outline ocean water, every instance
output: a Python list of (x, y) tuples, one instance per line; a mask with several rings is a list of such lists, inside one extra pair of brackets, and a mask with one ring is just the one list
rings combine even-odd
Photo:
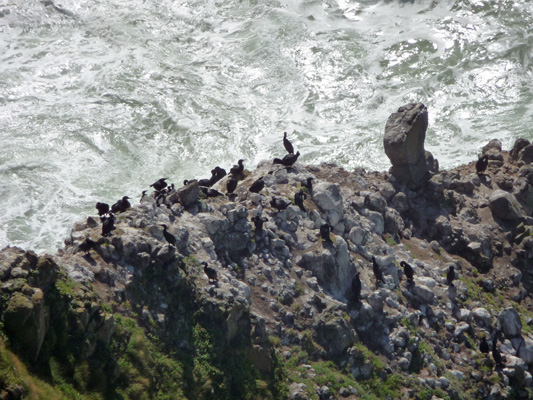
[(191, 178), (207, 178), (215, 164), (228, 169), (240, 158), (252, 169), (258, 161), (283, 155), (282, 132), (287, 131), (303, 163), (335, 162), (350, 170), (356, 167), (386, 171), (390, 165), (381, 145), (387, 117), (405, 103), (422, 101), (428, 108), (430, 124), (425, 144), (445, 169), (476, 159), (482, 145), (497, 137), (508, 150), (518, 136), (533, 140), (533, 2), (529, 0), (327, 0), (321, 1), (259, 0), (127, 0), (74, 0), (48, 1), (0, 0), (0, 246), (13, 245), (49, 252), (59, 248), (75, 222), (95, 213), (96, 201), (112, 203), (125, 194), (137, 200), (143, 190), (163, 175), (177, 184)]

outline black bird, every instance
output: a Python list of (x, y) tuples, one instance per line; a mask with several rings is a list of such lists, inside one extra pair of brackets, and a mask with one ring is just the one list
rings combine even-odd
[(109, 205), (105, 203), (99, 202), (96, 203), (96, 208), (98, 211), (98, 215), (101, 216), (109, 212)]
[(300, 154), (299, 150), (296, 154), (288, 154), (283, 157), (283, 159), (275, 158), (274, 157), (273, 163), (275, 164), (279, 164), (283, 165), (287, 167), (291, 167), (297, 160), (300, 155)]
[(358, 271), (355, 276), (352, 280), (351, 287), (354, 299), (357, 303), (360, 299), (360, 297), (362, 286), (362, 284), (360, 278), (360, 274)]
[(456, 277), (455, 270), (453, 266), (449, 266), (449, 269), (447, 273), (447, 283), (449, 286), (453, 284), (453, 280), (454, 281)]
[(237, 179), (232, 177), (227, 181), (226, 186), (227, 194), (229, 194), (233, 193), (237, 186), (238, 181), (237, 180)]
[(202, 262), (203, 267), (204, 271), (208, 278), (209, 283), (216, 282), (218, 281), (217, 275), (217, 271), (213, 268), (208, 266), (208, 263), (206, 262)]
[(94, 248), (94, 247), (98, 244), (88, 237), (87, 237), (83, 242), (78, 245), (78, 248), (80, 251), (87, 252)]
[(501, 354), (497, 348), (497, 338), (496, 336), (493, 340), (493, 342), (492, 355), (497, 367), (499, 367), (503, 366), (503, 362)]
[(327, 223), (320, 225), (320, 235), (323, 240), (327, 242), (332, 243), (331, 237), (330, 236), (330, 232), (332, 232), (333, 228), (333, 226)]
[(201, 188), (202, 192), (203, 193), (209, 198), (223, 196), (224, 194), (215, 189), (211, 188)]
[(476, 163), (476, 168), (477, 174), (479, 174), (483, 173), (486, 169), (488, 165), (488, 157), (487, 155), (483, 155)]
[(146, 190), (142, 191), (141, 197), (140, 200), (140, 201), (144, 198), (147, 192)]
[(262, 231), (263, 227), (263, 223), (268, 221), (269, 220), (265, 217), (255, 216), (251, 218), (252, 222), (254, 222), (255, 230), (256, 233), (260, 233)]
[(480, 343), (479, 348), (480, 351), (485, 354), (488, 354), (490, 350), (488, 342), (487, 342), (485, 337), (483, 337)]
[(284, 132), (284, 134), (283, 143), (286, 150), (289, 154), (294, 154), (294, 149), (292, 144), (287, 137), (287, 132)]
[(217, 166), (211, 171), (212, 175), (211, 182), (211, 186), (213, 185), (222, 179), (223, 177), (227, 175), (226, 170), (218, 166)]
[(308, 197), (307, 196), (303, 191), (303, 190), (298, 191), (300, 192), (295, 193), (294, 198), (294, 203), (299, 207), (301, 211), (306, 212), (306, 210), (303, 204), (304, 200)]
[(374, 276), (375, 274), (376, 281), (380, 281), (385, 284), (385, 280), (384, 279), (383, 274), (379, 266), (376, 261), (375, 257), (373, 256), (372, 255), (373, 270)]
[(115, 204), (112, 205), (111, 210), (114, 213), (124, 212), (125, 211), (131, 207), (131, 205), (128, 199), (131, 199), (127, 196), (123, 196), (122, 199), (118, 200)]
[(403, 268), (405, 274), (408, 280), (412, 282), (414, 278), (414, 271), (411, 265), (410, 265), (404, 261), (401, 261), (400, 264)]
[(162, 178), (150, 185), (150, 187), (153, 187), (155, 191), (160, 191), (166, 187), (167, 187), (167, 183), (165, 181), (166, 179), (170, 179), (168, 178)]
[(278, 212), (286, 209), (293, 203), (289, 202), (288, 202), (280, 198), (276, 198), (275, 196), (272, 196), (272, 200), (270, 201), (270, 205), (278, 210)]
[(264, 188), (265, 184), (264, 180), (263, 182), (263, 177), (259, 177), (255, 182), (253, 182), (249, 189), (249, 191), (254, 193), (258, 193)]
[(102, 236), (107, 236), (111, 234), (111, 231), (115, 229), (114, 223), (115, 219), (114, 215), (110, 212), (108, 215), (101, 218), (102, 222)]
[(161, 225), (163, 228), (163, 235), (165, 239), (169, 244), (169, 246), (171, 245), (175, 246), (176, 242), (176, 237), (167, 231), (167, 227), (165, 224), (161, 224)]
[(230, 170), (230, 174), (234, 176), (239, 176), (243, 171), (244, 170), (243, 159), (239, 159), (241, 160), (238, 160), (238, 164), (233, 166)]
[(210, 187), (212, 184), (211, 178), (208, 179), (206, 178), (202, 179), (201, 178), (198, 182), (198, 185), (202, 187)]
[(312, 191), (313, 186), (312, 182), (313, 178), (312, 177), (308, 177), (306, 181), (302, 181), (301, 183), (301, 186), (307, 188), (308, 192), (311, 193)]

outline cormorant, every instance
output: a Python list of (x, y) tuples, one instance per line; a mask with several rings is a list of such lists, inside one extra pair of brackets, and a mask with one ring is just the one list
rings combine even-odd
[(308, 197), (307, 196), (303, 191), (302, 188), (299, 192), (295, 193), (294, 198), (294, 203), (299, 207), (301, 211), (306, 212), (306, 210), (303, 204), (304, 200)]
[(209, 179), (203, 178), (205, 179), (200, 179), (198, 182), (199, 186), (204, 187), (210, 187), (212, 183), (211, 182), (211, 178)]
[(201, 188), (202, 193), (203, 193), (208, 197), (210, 198), (215, 197), (223, 196), (224, 194), (215, 189), (211, 188), (209, 188), (203, 187), (205, 188)]
[(227, 194), (229, 194), (233, 193), (237, 186), (238, 181), (237, 180), (236, 178), (232, 177), (227, 181), (226, 186)]
[(98, 211), (98, 215), (101, 216), (109, 212), (109, 205), (105, 203), (99, 202), (96, 203), (96, 208)]
[(499, 367), (503, 366), (503, 363), (501, 354), (497, 348), (497, 338), (496, 336), (493, 340), (493, 342), (492, 355), (497, 367)]
[(296, 154), (288, 154), (283, 157), (283, 159), (275, 158), (274, 157), (273, 163), (275, 164), (279, 164), (283, 165), (287, 167), (291, 167), (297, 160), (300, 155), (300, 154), (299, 150)]
[(401, 261), (400, 264), (403, 268), (405, 274), (408, 280), (412, 282), (414, 278), (414, 271), (411, 265), (410, 265), (404, 261)]
[(252, 222), (254, 222), (255, 230), (256, 233), (258, 233), (262, 231), (263, 227), (263, 223), (268, 221), (269, 220), (265, 217), (255, 216), (251, 218)]
[(249, 189), (249, 191), (254, 193), (258, 193), (264, 188), (265, 184), (264, 180), (263, 182), (263, 178), (262, 176), (259, 178), (254, 182), (252, 184)]
[(485, 354), (488, 354), (490, 350), (488, 342), (487, 342), (485, 337), (483, 337), (480, 343), (479, 348), (480, 351)]
[(212, 179), (211, 186), (218, 182), (219, 181), (225, 176), (227, 175), (226, 170), (218, 166), (217, 166), (211, 171), (212, 175)]
[(140, 201), (144, 198), (147, 192), (147, 190), (146, 190), (142, 191), (142, 192), (141, 196)]
[(108, 215), (101, 218), (102, 222), (102, 236), (107, 236), (111, 234), (111, 231), (115, 229), (114, 223), (115, 219), (114, 215), (110, 212)]
[(294, 154), (294, 149), (292, 144), (287, 137), (287, 132), (284, 132), (284, 134), (283, 143), (286, 150), (289, 154)]
[(301, 183), (301, 186), (307, 188), (308, 192), (311, 193), (312, 191), (313, 186), (312, 182), (313, 178), (312, 177), (308, 177), (306, 181), (302, 181)]
[(118, 200), (115, 204), (112, 205), (111, 210), (114, 213), (124, 212), (125, 211), (131, 207), (131, 205), (128, 199), (131, 199), (127, 196), (123, 196), (122, 199)]
[(355, 276), (352, 280), (351, 287), (354, 299), (357, 303), (360, 299), (360, 297), (362, 286), (362, 284), (360, 278), (360, 274), (358, 271)]
[(166, 187), (167, 185), (168, 184), (164, 181), (167, 179), (170, 179), (168, 178), (162, 178), (150, 185), (150, 187), (153, 187), (155, 191), (160, 191)]
[(87, 252), (94, 248), (95, 247), (97, 243), (88, 237), (83, 241), (83, 242), (78, 245), (78, 248), (80, 251)]
[(483, 155), (476, 163), (475, 167), (476, 167), (477, 174), (479, 174), (483, 173), (486, 169), (488, 165), (488, 157), (487, 155)]
[(286, 209), (293, 203), (289, 202), (288, 202), (280, 198), (276, 198), (275, 196), (272, 196), (272, 200), (270, 201), (270, 205), (278, 210), (278, 212)]
[(203, 269), (208, 278), (209, 283), (212, 283), (212, 281), (217, 282), (218, 280), (217, 275), (217, 271), (213, 268), (209, 267), (207, 262), (203, 262), (202, 261)]
[(163, 235), (165, 239), (169, 244), (169, 246), (171, 245), (175, 246), (176, 242), (176, 237), (167, 231), (167, 227), (165, 224), (161, 224), (161, 225), (163, 228)]
[(238, 165), (234, 165), (230, 170), (230, 174), (234, 176), (239, 176), (243, 171), (244, 170), (243, 159), (239, 159), (241, 160), (238, 160)]
[(376, 281), (380, 281), (385, 284), (385, 280), (384, 279), (383, 274), (379, 266), (376, 261), (375, 257), (373, 256), (372, 255), (373, 270), (374, 276), (375, 274)]
[(455, 270), (453, 266), (449, 266), (449, 269), (447, 273), (447, 283), (449, 286), (453, 284), (453, 280), (454, 281), (456, 277)]
[(323, 240), (327, 242), (332, 243), (331, 237), (330, 236), (330, 232), (332, 232), (333, 228), (333, 226), (327, 223), (320, 225), (320, 235)]

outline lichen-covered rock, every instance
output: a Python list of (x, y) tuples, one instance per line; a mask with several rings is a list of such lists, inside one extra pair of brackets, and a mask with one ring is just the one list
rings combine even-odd
[(27, 294), (16, 292), (10, 297), (7, 307), (3, 315), (3, 323), (10, 337), (21, 344), (24, 351), (30, 359), (36, 359), (43, 343), (47, 328), (46, 323), (46, 319), (47, 315), (44, 300), (43, 292), (39, 289), (26, 289)]
[(526, 139), (520, 138), (515, 141), (515, 142), (512, 149), (510, 150), (509, 157), (511, 162), (515, 162), (519, 160), (520, 151), (525, 147), (529, 145), (531, 143)]
[(428, 119), (427, 108), (421, 103), (412, 103), (399, 108), (397, 112), (392, 114), (387, 121), (385, 128), (384, 143), (385, 152), (391, 162), (392, 166), (390, 171), (392, 175), (412, 188), (418, 188), (429, 179), (430, 175), (425, 155), (424, 144), (426, 131), (428, 124)]

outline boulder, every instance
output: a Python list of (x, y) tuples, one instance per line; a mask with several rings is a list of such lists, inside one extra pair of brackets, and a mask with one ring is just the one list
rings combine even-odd
[(522, 149), (530, 144), (531, 143), (527, 140), (522, 138), (518, 138), (515, 142), (509, 154), (509, 158), (511, 162), (515, 162), (519, 160), (519, 154)]
[(492, 212), (493, 216), (499, 218), (503, 220), (511, 220), (511, 221), (520, 219), (522, 216), (520, 205), (513, 194), (506, 192), (502, 190), (498, 189), (493, 192), (489, 199), (489, 206)]
[(426, 159), (426, 154), (424, 148), (425, 135), (428, 124), (428, 116), (427, 109), (422, 103), (412, 103), (399, 108), (396, 113), (391, 114), (385, 126), (384, 145), (385, 152), (391, 162), (392, 166), (390, 172), (395, 178), (403, 182), (413, 189), (418, 188), (430, 178), (430, 171)]
[(529, 144), (523, 148), (519, 151), (519, 159), (525, 163), (528, 164), (532, 162), (533, 162), (533, 144)]
[[(191, 180), (184, 186), (178, 189), (177, 193), (180, 201), (184, 207), (188, 207), (194, 204), (197, 200), (200, 194), (200, 188), (197, 180)], [(171, 202), (173, 199), (171, 197)]]
[(510, 307), (505, 309), (501, 312), (499, 317), (500, 319), (500, 323), (504, 332), (507, 338), (511, 338), (519, 336), (522, 328), (522, 324), (518, 312), (514, 308)]

